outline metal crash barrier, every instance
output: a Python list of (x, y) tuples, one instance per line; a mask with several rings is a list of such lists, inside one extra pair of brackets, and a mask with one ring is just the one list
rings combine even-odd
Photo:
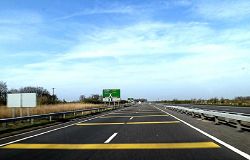
[(0, 119), (0, 123), (3, 125), (0, 127), (5, 128), (7, 128), (9, 123), (15, 123), (20, 121), (21, 122), (28, 122), (32, 124), (34, 123), (34, 120), (47, 120), (51, 122), (51, 121), (61, 119), (65, 119), (68, 117), (66, 116), (71, 116), (73, 118), (78, 116), (82, 116), (87, 114), (85, 113), (88, 112), (91, 114), (105, 111), (110, 110), (116, 109), (124, 107), (128, 107), (130, 105), (124, 104), (126, 105), (114, 106), (104, 107), (87, 109), (77, 110), (62, 112), (51, 113), (47, 114), (43, 114), (28, 116), (18, 117), (12, 118), (8, 118)]
[(222, 124), (224, 123), (235, 126), (238, 131), (242, 131), (242, 129), (245, 129), (250, 130), (250, 115), (248, 114), (233, 112), (219, 111), (215, 110), (211, 110), (196, 108), (189, 108), (178, 106), (168, 106), (164, 105), (163, 107), (167, 108), (165, 109), (169, 109), (185, 114), (190, 115), (194, 117), (199, 117), (202, 119), (204, 119), (213, 120), (216, 125)]

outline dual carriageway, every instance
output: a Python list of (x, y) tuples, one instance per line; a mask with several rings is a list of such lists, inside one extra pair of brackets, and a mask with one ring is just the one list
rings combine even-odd
[(51, 128), (47, 128), (18, 136), (12, 136), (0, 140), (1, 144), (0, 151), (0, 159), (7, 160), (96, 160), (242, 160), (247, 158), (229, 148), (224, 146), (221, 142), (215, 139), (208, 134), (169, 113), (168, 111), (163, 108), (150, 104), (144, 103), (142, 104), (133, 106), (113, 111), (85, 119), (81, 119), (57, 126)]

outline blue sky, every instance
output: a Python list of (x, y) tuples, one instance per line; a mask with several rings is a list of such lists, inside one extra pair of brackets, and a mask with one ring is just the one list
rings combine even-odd
[(196, 1), (182, 0), (125, 0), (80, 0), (74, 1), (60, 0), (22, 0), (0, 0), (0, 80), (7, 82), (9, 88), (19, 88), (25, 86), (42, 86), (50, 90), (54, 87), (58, 96), (67, 100), (77, 100), (80, 94), (89, 95), (97, 93), (101, 94), (102, 88), (120, 88), (124, 99), (128, 97), (155, 99), (171, 99), (176, 98), (180, 99), (199, 98), (222, 97), (232, 98), (236, 96), (249, 96), (250, 84), (250, 1), (246, 0), (220, 0)]

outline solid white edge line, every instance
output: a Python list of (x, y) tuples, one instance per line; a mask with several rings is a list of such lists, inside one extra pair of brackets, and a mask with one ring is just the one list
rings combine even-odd
[(183, 120), (182, 120), (171, 114), (155, 106), (154, 107), (167, 114), (180, 121), (190, 127), (201, 133), (206, 136), (212, 139), (220, 144), (233, 151), (247, 159), (250, 160), (250, 155), (249, 155), (246, 153), (238, 149), (223, 141), (207, 133), (196, 127), (195, 127), (192, 125), (188, 123)]
[(128, 120), (132, 120), (134, 118), (132, 117)]
[[(0, 139), (1, 140), (2, 140), (15, 137), (20, 136), (22, 135), (31, 133), (37, 131), (45, 129), (50, 128), (57, 126), (58, 125), (51, 125), (53, 126), (49, 126), (47, 127), (41, 128), (34, 130), (21, 133), (14, 135), (9, 136), (1, 138)], [(66, 122), (69, 123), (71, 122)]]
[[(44, 132), (30, 136), (19, 139), (12, 141), (2, 144), (0, 144), (0, 148), (1, 147), (11, 144), (22, 141), (28, 139), (42, 135), (55, 131), (66, 128), (73, 126), (76, 124), (77, 124), (77, 123), (73, 123), (73, 124), (68, 125), (54, 129)], [(85, 121), (77, 122), (80, 123), (81, 123), (95, 119), (97, 119), (97, 118), (105, 116), (110, 114), (113, 112), (108, 113), (100, 116), (99, 116), (84, 120)], [(122, 108), (121, 110), (123, 110)]]
[(63, 125), (70, 123), (72, 123), (72, 121), (71, 121), (68, 122), (60, 124), (57, 124), (50, 126), (42, 128), (40, 128), (38, 129), (25, 132), (14, 135), (9, 136), (1, 138), (0, 139), (1, 140), (2, 140), (15, 137), (27, 134), (41, 130), (55, 127), (65, 124)]
[[(58, 130), (70, 127), (70, 126), (74, 126), (76, 124), (74, 123), (70, 125), (68, 125), (61, 127), (51, 130), (37, 134), (30, 136), (19, 139), (6, 143), (0, 145), (0, 147), (15, 143), (20, 141), (28, 139), (42, 135), (48, 133)], [(84, 122), (98, 118), (99, 117), (96, 117), (82, 121), (80, 122)]]
[(115, 133), (107, 139), (104, 143), (108, 143), (119, 133)]

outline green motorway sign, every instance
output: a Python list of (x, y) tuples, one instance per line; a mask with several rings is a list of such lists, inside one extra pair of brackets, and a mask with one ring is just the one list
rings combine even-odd
[(120, 101), (121, 97), (120, 99), (120, 89), (103, 89), (103, 101), (106, 102), (111, 102)]

